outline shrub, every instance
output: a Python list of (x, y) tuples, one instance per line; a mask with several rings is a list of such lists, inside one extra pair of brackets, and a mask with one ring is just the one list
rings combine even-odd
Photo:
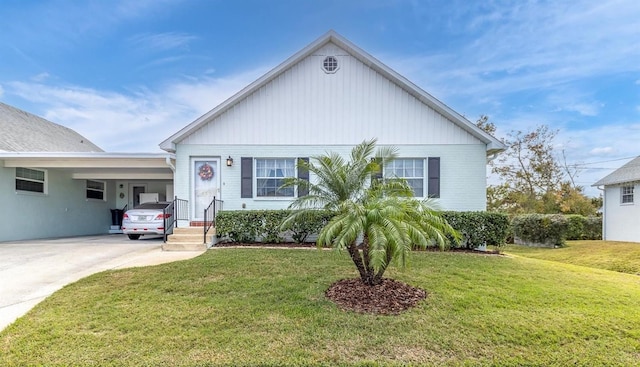
[(527, 214), (514, 217), (513, 221), (514, 241), (517, 244), (522, 244), (532, 246), (544, 246), (548, 247), (563, 246), (569, 229), (569, 221), (565, 216), (557, 214), (546, 215), (544, 214)]
[(586, 240), (602, 240), (602, 217), (591, 216), (585, 218), (583, 237)]
[(579, 215), (566, 215), (568, 222), (568, 228), (566, 236), (566, 240), (600, 240), (602, 237), (602, 218), (593, 216), (587, 217)]
[(313, 234), (317, 234), (320, 230), (328, 221), (331, 217), (331, 213), (324, 210), (319, 210), (292, 223), (289, 227), (282, 230), (279, 225), (293, 212), (290, 210), (244, 210), (240, 211), (223, 211), (219, 212), (216, 218), (216, 232), (219, 238), (233, 242), (246, 242), (250, 243), (254, 242), (277, 243), (284, 242), (289, 236), (294, 241), (299, 243), (304, 242)]
[(568, 227), (566, 237), (567, 240), (579, 240), (584, 239), (583, 236), (585, 230), (585, 226), (586, 218), (580, 215), (566, 215), (568, 222)]
[[(491, 245), (500, 247), (504, 245), (510, 226), (509, 220), (507, 215), (501, 213), (491, 212), (462, 212), (446, 211), (441, 214), (452, 227), (462, 234), (463, 239), (458, 246), (473, 249), (486, 245)], [(456, 246), (456, 242), (450, 241), (452, 246)]]
[[(290, 240), (300, 243), (309, 241), (312, 236), (318, 234), (333, 216), (332, 212), (325, 210), (312, 211), (295, 221), (285, 228), (280, 228), (281, 223), (291, 214), (292, 210), (242, 210), (240, 211), (222, 211), (218, 213), (216, 220), (216, 232), (219, 238), (232, 242), (253, 242), (280, 243), (286, 240)], [(501, 246), (505, 244), (505, 239), (509, 229), (509, 221), (507, 215), (491, 212), (458, 212), (448, 211), (441, 213), (449, 224), (463, 235), (463, 240), (459, 245), (450, 238), (450, 245), (472, 249), (487, 245)]]
[(287, 214), (285, 210), (246, 210), (244, 211), (222, 211), (217, 214), (216, 221), (216, 232), (219, 237), (234, 242), (256, 242), (261, 241), (274, 243), (278, 243), (283, 241), (278, 227)]
[[(306, 212), (303, 216), (299, 218), (283, 229), (291, 233), (291, 237), (295, 242), (300, 243), (307, 242), (307, 241), (311, 235), (317, 235), (320, 231), (330, 220), (334, 215), (331, 211), (325, 210), (315, 210)], [(291, 211), (287, 212), (291, 214)]]

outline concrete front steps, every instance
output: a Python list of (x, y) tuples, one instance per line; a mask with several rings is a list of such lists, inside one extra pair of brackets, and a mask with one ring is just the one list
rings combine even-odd
[(173, 234), (169, 235), (166, 243), (163, 244), (162, 249), (165, 251), (205, 251), (212, 242), (215, 235), (215, 228), (209, 229), (206, 239), (206, 243), (203, 243), (203, 239), (204, 227), (184, 227), (174, 228)]

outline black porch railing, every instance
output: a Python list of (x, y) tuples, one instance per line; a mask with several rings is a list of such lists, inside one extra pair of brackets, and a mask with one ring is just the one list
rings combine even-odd
[(219, 210), (222, 210), (223, 202), (222, 200), (219, 200), (214, 196), (211, 202), (204, 211), (204, 230), (203, 243), (207, 243), (207, 239), (206, 237), (209, 230), (210, 229), (215, 226), (215, 219)]
[(178, 220), (188, 220), (188, 200), (178, 199), (177, 195), (172, 202), (163, 210), (164, 228), (164, 242), (166, 243), (168, 235), (173, 232), (173, 228), (178, 228)]

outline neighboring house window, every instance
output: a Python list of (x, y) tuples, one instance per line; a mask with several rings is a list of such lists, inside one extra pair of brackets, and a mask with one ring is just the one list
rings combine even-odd
[(424, 197), (424, 159), (396, 159), (385, 166), (384, 174), (385, 178), (404, 178), (413, 190), (415, 197)]
[(295, 166), (295, 158), (279, 158), (275, 159), (271, 158), (268, 159), (260, 158), (255, 159), (256, 167), (256, 177), (257, 197), (294, 197), (294, 187), (281, 188), (285, 178), (294, 177), (296, 173)]
[(91, 199), (106, 200), (105, 195), (105, 183), (101, 181), (87, 180), (86, 183), (86, 198)]
[(634, 202), (634, 186), (632, 185), (621, 186), (621, 203), (624, 204), (630, 204)]
[(328, 73), (334, 73), (337, 71), (338, 67), (338, 61), (336, 57), (332, 56), (327, 56), (323, 61), (323, 70)]
[(18, 167), (16, 169), (16, 190), (29, 192), (40, 193), (46, 194), (47, 190), (46, 181), (46, 171), (42, 170)]

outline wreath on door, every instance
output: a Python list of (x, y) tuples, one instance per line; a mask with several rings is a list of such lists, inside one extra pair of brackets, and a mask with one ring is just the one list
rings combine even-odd
[(212, 179), (214, 174), (212, 168), (208, 163), (204, 163), (204, 164), (200, 166), (198, 174), (202, 181), (208, 181)]

